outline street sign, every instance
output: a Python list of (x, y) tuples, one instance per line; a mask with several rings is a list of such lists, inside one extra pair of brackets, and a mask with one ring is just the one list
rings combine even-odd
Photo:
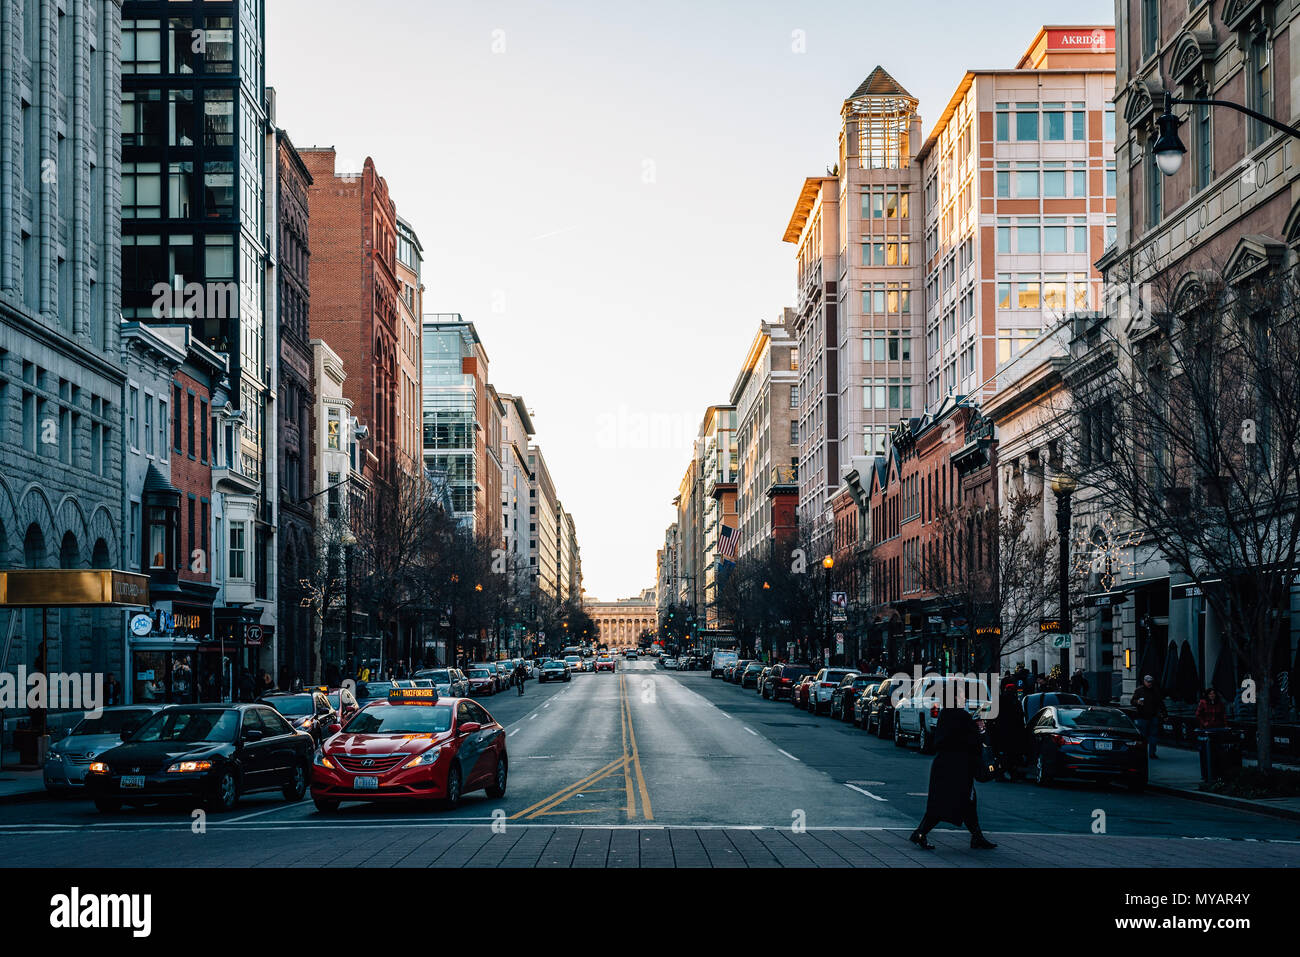
[(1068, 632), (1062, 634), (1058, 634), (1053, 637), (1053, 648), (1066, 648), (1070, 647), (1071, 641), (1071, 636)]
[(246, 624), (245, 639), (246, 645), (254, 647), (262, 645), (263, 635), (263, 630), (261, 624)]

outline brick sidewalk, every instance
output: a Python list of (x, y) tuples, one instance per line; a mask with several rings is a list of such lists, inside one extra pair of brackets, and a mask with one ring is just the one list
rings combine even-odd
[(906, 830), (864, 829), (813, 829), (797, 834), (786, 828), (633, 828), (510, 826), (500, 835), (485, 825), (418, 827), (379, 834), (367, 827), (212, 827), (200, 838), (176, 830), (0, 832), (0, 851), (9, 867), (223, 866), (510, 867), (666, 867), (1176, 867), (1300, 867), (1300, 832), (1295, 843), (1234, 840), (989, 833), (1000, 847), (988, 852), (971, 851), (966, 831), (936, 830), (931, 835), (936, 851), (923, 851), (908, 842)]

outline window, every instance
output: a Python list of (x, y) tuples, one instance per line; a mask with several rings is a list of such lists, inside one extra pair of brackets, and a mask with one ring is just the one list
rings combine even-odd
[(1087, 139), (1086, 126), (1086, 112), (1083, 108), (1085, 104), (1079, 103), (1074, 103), (1075, 108), (1071, 114), (1071, 119), (1072, 127), (1071, 138), (1076, 141), (1081, 141)]
[(1043, 138), (1048, 141), (1065, 141), (1066, 124), (1065, 119), (1064, 104), (1054, 103), (1045, 103), (1043, 115)]
[(1044, 277), (1042, 288), (1042, 297), (1043, 307), (1056, 313), (1064, 313), (1066, 306), (1066, 276), (1062, 274), (1049, 274)]
[(1018, 277), (1016, 284), (1016, 309), (1038, 309), (1040, 302), (1040, 283), (1037, 276), (1022, 276)]
[(162, 214), (162, 198), (161, 165), (157, 163), (123, 163), (121, 183), (122, 193), (122, 217), (132, 219), (159, 219)]
[(1009, 275), (1004, 274), (998, 276), (997, 289), (997, 309), (1011, 309), (1011, 281)]
[(799, 443), (799, 426), (797, 421), (791, 419), (790, 424), (790, 445), (796, 445)]
[(191, 392), (187, 394), (187, 421), (188, 427), (186, 439), (187, 443), (187, 453), (191, 459), (195, 458), (195, 394)]
[(1011, 253), (1011, 227), (999, 225), (996, 232), (997, 240), (996, 252), (1000, 253)]
[(327, 429), (327, 448), (333, 450), (341, 450), (341, 416), (338, 410), (331, 409), (328, 414)]
[(1028, 141), (1037, 141), (1039, 137), (1039, 115), (1036, 104), (1023, 104), (1018, 104), (1018, 110), (1016, 114), (1016, 139), (1021, 142)]
[(998, 142), (1008, 142), (1010, 139), (1009, 105), (1005, 103), (999, 103), (997, 106), (997, 111), (995, 115), (995, 137)]
[[(1249, 85), (1249, 105), (1256, 111), (1266, 116), (1272, 117), (1272, 79), (1270, 46), (1267, 36), (1260, 34), (1252, 39), (1248, 53), (1248, 68), (1247, 81)], [(1252, 119), (1249, 124), (1250, 132), (1249, 143), (1251, 150), (1266, 140), (1272, 131), (1268, 126), (1257, 120)]]
[(1043, 172), (1043, 197), (1048, 198), (1064, 198), (1066, 194), (1066, 174), (1064, 168), (1045, 168)]
[(1067, 253), (1067, 227), (1063, 225), (1045, 225), (1043, 231), (1043, 251), (1047, 253)]
[(161, 20), (132, 20), (124, 19), (121, 26), (122, 36), (121, 52), (122, 70), (123, 74), (157, 74), (161, 72)]
[(200, 457), (202, 462), (206, 464), (208, 460), (209, 405), (207, 399), (200, 399), (200, 406), (199, 424), (200, 428)]
[(1087, 176), (1087, 171), (1085, 167), (1077, 166), (1071, 172), (1071, 195), (1076, 198), (1083, 198), (1088, 195)]
[(233, 216), (236, 208), (235, 163), (228, 161), (209, 161), (204, 164), (204, 214), (209, 219), (227, 219)]
[(1146, 59), (1154, 55), (1158, 48), (1159, 42), (1159, 0), (1141, 0), (1142, 28), (1142, 58)]
[(141, 447), (139, 427), (139, 388), (131, 385), (128, 396), (128, 422), (127, 426), (128, 438), (131, 448), (137, 450)]
[(205, 22), (205, 40), (204, 45), (206, 70), (210, 73), (232, 73), (234, 59), (234, 35), (232, 17), (206, 17)]
[(203, 118), (204, 125), (203, 130), (205, 145), (227, 147), (235, 145), (233, 89), (209, 89), (204, 91)]
[(1017, 226), (1016, 231), (1016, 248), (1018, 253), (1025, 254), (1035, 254), (1040, 252), (1039, 231), (1038, 226)]
[(245, 534), (245, 527), (243, 523), (231, 523), (229, 531), (229, 577), (233, 579), (245, 579), (245, 555), (246, 551)]
[(1105, 172), (1105, 196), (1109, 198), (1115, 198), (1116, 194), (1116, 169), (1114, 163), (1107, 165)]
[[(173, 418), (173, 445), (174, 451), (178, 454), (182, 452), (182, 423), (179, 411)], [(180, 386), (174, 384), (173, 389), (173, 409), (179, 410), (182, 403), (182, 390)]]
[(1194, 129), (1196, 172), (1196, 186), (1198, 190), (1208, 187), (1213, 179), (1213, 155), (1211, 109), (1207, 104), (1195, 107), (1194, 115), (1195, 131)]
[(790, 392), (790, 408), (795, 409), (799, 408), (800, 402), (800, 393), (799, 386), (792, 384)]
[(996, 194), (997, 198), (1008, 198), (1011, 196), (1010, 175), (1010, 170), (999, 169), (995, 172)]
[(1015, 177), (1015, 194), (1017, 198), (1037, 198), (1039, 193), (1038, 187), (1039, 181), (1038, 169), (1016, 170)]
[(144, 398), (144, 404), (143, 408), (144, 416), (143, 428), (146, 454), (153, 457), (155, 450), (155, 438), (153, 424), (153, 396), (146, 394)]
[(1115, 139), (1115, 110), (1113, 105), (1108, 105), (1104, 111), (1103, 116), (1103, 134), (1106, 141), (1113, 142)]
[(886, 394), (887, 384), (884, 378), (864, 380), (864, 392), (863, 409), (886, 409)]
[(141, 506), (139, 502), (132, 501), (130, 506), (129, 543), (129, 559), (133, 568), (139, 568), (141, 563), (141, 554), (139, 550), (139, 541), (138, 536), (142, 527)]
[(167, 414), (167, 401), (160, 397), (158, 401), (158, 443), (159, 455), (162, 460), (167, 460), (167, 431), (168, 427)]

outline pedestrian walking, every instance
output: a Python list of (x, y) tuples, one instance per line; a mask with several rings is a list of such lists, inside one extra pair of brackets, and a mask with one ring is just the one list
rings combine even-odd
[(525, 689), (525, 683), (527, 675), (527, 670), (524, 664), (521, 662), (514, 667), (513, 677), (518, 689), (518, 695), (523, 696)]
[(1089, 684), (1083, 672), (1082, 668), (1077, 668), (1071, 678), (1069, 688), (1070, 692), (1082, 697), (1086, 697), (1089, 689)]
[(1197, 705), (1196, 714), (1197, 726), (1202, 729), (1226, 728), (1226, 706), (1214, 687), (1208, 687), (1203, 693)]
[(1131, 704), (1136, 710), (1135, 721), (1147, 742), (1149, 759), (1157, 759), (1156, 735), (1158, 728), (1158, 722), (1166, 713), (1162, 691), (1155, 685), (1152, 675), (1146, 675), (1131, 699)]
[(121, 704), (121, 686), (113, 673), (108, 673), (104, 688), (104, 692), (105, 706), (115, 706)]
[(1000, 769), (999, 780), (1015, 782), (1026, 753), (1026, 737), (1025, 718), (1020, 700), (1014, 682), (1009, 680), (1002, 687), (992, 734), (994, 744), (999, 756)]
[(925, 835), (940, 822), (965, 825), (970, 833), (972, 849), (992, 849), (997, 846), (983, 835), (978, 819), (974, 781), (975, 769), (983, 759), (982, 728), (963, 706), (942, 709), (937, 723), (935, 739), (936, 753), (931, 767), (926, 811), (921, 823), (908, 839), (923, 849), (935, 849)]

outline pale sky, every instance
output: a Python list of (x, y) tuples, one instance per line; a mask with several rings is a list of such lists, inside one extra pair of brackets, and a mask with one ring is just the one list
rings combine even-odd
[(676, 513), (671, 505), (706, 405), (725, 402), (758, 324), (794, 304), (794, 249), (781, 239), (804, 179), (835, 165), (841, 103), (878, 63), (918, 99), (927, 136), (966, 68), (1012, 68), (1043, 24), (1084, 25), (1113, 23), (1113, 0), (1001, 0), (997, 2), (827, 0), (815, 5), (787, 0), (621, 2), (614, 0), (269, 0), (267, 69), (278, 96), (278, 122), (299, 146), (334, 145), (343, 171), (358, 169), (369, 154), (424, 245), (425, 312), (459, 312), (479, 329), (497, 390), (524, 396), (562, 501), (576, 522), (588, 595), (609, 601), (654, 585), (655, 553)]

